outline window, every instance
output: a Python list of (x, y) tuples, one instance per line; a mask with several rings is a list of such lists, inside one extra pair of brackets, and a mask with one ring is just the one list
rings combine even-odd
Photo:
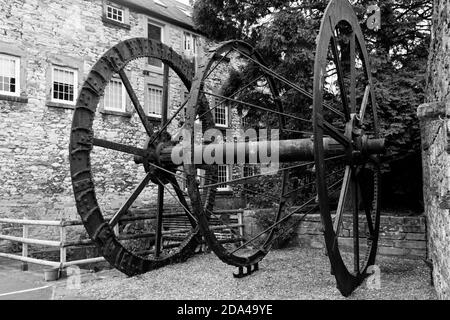
[(107, 5), (107, 10), (106, 15), (107, 19), (109, 19), (117, 22), (124, 23), (124, 10), (114, 7), (110, 5)]
[(197, 36), (187, 32), (184, 32), (183, 37), (183, 51), (186, 58), (190, 59), (196, 69), (197, 63), (197, 48), (196, 50), (197, 44)]
[[(148, 38), (153, 40), (157, 40), (158, 41), (163, 42), (162, 33), (163, 29), (161, 25), (158, 25), (149, 23), (148, 26)], [(153, 58), (149, 58), (149, 62), (148, 63), (153, 66), (160, 68), (162, 68), (162, 61), (158, 59)]]
[(245, 129), (249, 126), (249, 122), (247, 117), (245, 116), (244, 115), (241, 119), (242, 127)]
[[(187, 113), (187, 108), (188, 104), (186, 104), (182, 111), (183, 113), (182, 118), (183, 116), (183, 121), (187, 120), (186, 119)], [(184, 99), (183, 104), (189, 97), (189, 92), (185, 91), (183, 97), (184, 95)]]
[(195, 55), (196, 51), (197, 40), (195, 35), (192, 34), (187, 32), (184, 32), (183, 39), (183, 45), (185, 54), (189, 55), (190, 56)]
[(245, 177), (249, 177), (253, 176), (257, 174), (257, 167), (253, 166), (255, 165), (245, 164), (243, 168), (243, 176)]
[(228, 127), (228, 108), (226, 104), (220, 99), (216, 96), (213, 101), (214, 101), (214, 117), (216, 126), (221, 127)]
[(196, 175), (196, 181), (198, 182), (199, 186), (204, 186), (206, 183), (206, 170), (202, 169), (197, 169)]
[[(228, 181), (229, 173), (229, 166), (227, 165), (218, 165), (218, 183), (224, 182)], [(218, 185), (217, 190), (220, 191), (224, 191), (229, 190), (229, 185), (227, 184), (220, 184), (222, 185)]]
[(126, 92), (124, 87), (121, 81), (117, 79), (112, 79), (109, 83), (105, 89), (104, 100), (104, 110), (122, 112), (126, 112)]
[(0, 94), (15, 96), (19, 96), (20, 92), (20, 58), (8, 55), (0, 54)]
[(162, 111), (162, 104), (163, 88), (159, 86), (149, 85), (147, 95), (148, 93), (148, 102), (146, 107), (146, 111), (147, 115), (152, 116), (161, 117)]
[(77, 86), (78, 80), (77, 71), (73, 69), (53, 66), (52, 71), (52, 101), (62, 103), (71, 104), (75, 104), (75, 91)]

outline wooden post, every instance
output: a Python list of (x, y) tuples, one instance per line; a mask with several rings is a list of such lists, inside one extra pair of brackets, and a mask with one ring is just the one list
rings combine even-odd
[[(239, 210), (237, 214), (238, 224), (240, 225), (239, 227), (239, 231), (241, 238), (244, 238), (244, 233), (243, 212), (244, 212), (243, 210)], [(240, 243), (240, 245), (243, 245), (244, 241), (243, 239)]]
[[(28, 244), (26, 243), (22, 243), (22, 257), (27, 258), (28, 256)], [(29, 226), (24, 224), (23, 227), (23, 238), (28, 238), (29, 232)], [(23, 261), (21, 267), (22, 271), (28, 271), (28, 263)]]
[(61, 244), (60, 249), (60, 271), (62, 274), (64, 266), (66, 262), (67, 252), (65, 245), (67, 239), (66, 238), (66, 228), (64, 225), (64, 220), (61, 220), (60, 233), (60, 240)]

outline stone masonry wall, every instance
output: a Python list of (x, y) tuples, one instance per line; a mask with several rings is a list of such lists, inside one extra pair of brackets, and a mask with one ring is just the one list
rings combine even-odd
[[(72, 119), (72, 107), (49, 103), (51, 84), (51, 65), (73, 66), (78, 69), (80, 87), (94, 63), (111, 47), (123, 40), (135, 37), (146, 37), (148, 20), (154, 18), (129, 11), (127, 28), (104, 22), (102, 18), (104, 4), (102, 0), (81, 0), (65, 1), (43, 0), (0, 0), (0, 53), (12, 52), (21, 58), (23, 85), (20, 99), (10, 101), (0, 98), (0, 218), (57, 219), (78, 219), (75, 207), (69, 170), (68, 152), (70, 131)], [(94, 147), (91, 160), (96, 182), (96, 193), (103, 210), (117, 209), (145, 175), (143, 168), (134, 164), (132, 156)], [(94, 124), (96, 137), (137, 146), (142, 146), (145, 140), (144, 130), (134, 109), (128, 100), (126, 114), (110, 114), (99, 109)], [(143, 62), (131, 63), (126, 71), (139, 96), (144, 106), (144, 82), (161, 82), (162, 76)], [(170, 75), (169, 118), (183, 100), (186, 89), (172, 71)], [(181, 54), (183, 44), (183, 28), (164, 23), (164, 42)], [(58, 236), (57, 230), (37, 228), (35, 233), (39, 238), (50, 239)], [(149, 187), (139, 199), (148, 204), (155, 195)], [(21, 235), (21, 231), (10, 231), (15, 235)], [(10, 227), (3, 225), (3, 234)], [(144, 76), (143, 69), (148, 71)]]
[(422, 154), (424, 187), (424, 194), (425, 212), (428, 223), (428, 248), (429, 254), (428, 259), (433, 260), (433, 279), (439, 298), (444, 299), (450, 299), (450, 216), (449, 212), (450, 204), (449, 198), (450, 184), (450, 158), (448, 152), (448, 127), (450, 123), (448, 118), (445, 116), (449, 114), (450, 106), (449, 102), (445, 103), (429, 103), (421, 105), (418, 109), (418, 114), (421, 124)]
[[(378, 246), (378, 254), (388, 256), (399, 256), (414, 259), (425, 259), (427, 254), (426, 231), (426, 216), (405, 217), (390, 215), (382, 215), (380, 223), (380, 236)], [(320, 214), (309, 214), (300, 222), (295, 230), (296, 237), (291, 244), (307, 248), (324, 249), (325, 245)], [(243, 217), (245, 226), (244, 231), (245, 237), (250, 238), (261, 231), (257, 224), (257, 215), (268, 210), (245, 210)], [(352, 246), (352, 216), (344, 216), (342, 227), (339, 239), (339, 245), (342, 250), (351, 250)]]

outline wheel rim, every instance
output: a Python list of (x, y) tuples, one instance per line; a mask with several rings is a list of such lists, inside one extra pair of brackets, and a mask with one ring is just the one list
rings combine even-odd
[[(108, 141), (94, 138), (93, 124), (98, 103), (114, 73), (120, 74), (123, 83), (143, 124), (147, 135), (154, 145), (168, 143), (163, 134), (165, 130), (156, 131), (148, 121), (131, 84), (125, 72), (125, 67), (130, 63), (139, 58), (151, 58), (158, 59), (171, 68), (189, 91), (193, 73), (192, 66), (170, 48), (161, 43), (144, 38), (134, 38), (120, 43), (105, 53), (92, 69), (82, 87), (74, 112), (70, 144), (70, 163), (73, 188), (78, 212), (89, 235), (107, 261), (119, 270), (128, 275), (134, 275), (172, 263), (185, 260), (192, 255), (198, 243), (197, 235), (198, 229), (195, 218), (187, 217), (191, 224), (189, 231), (183, 233), (182, 238), (176, 247), (159, 253), (155, 243), (154, 255), (139, 255), (126, 248), (115, 235), (112, 226), (120, 221), (149, 182), (159, 183), (163, 168), (159, 169), (152, 163), (153, 169), (148, 169), (148, 159), (150, 147), (138, 148), (116, 144)], [(142, 157), (147, 165), (145, 177), (135, 189), (132, 194), (109, 222), (105, 220), (96, 195), (91, 163), (91, 153), (93, 146), (97, 146), (127, 153)], [(179, 189), (177, 181), (169, 178), (174, 193), (173, 200), (178, 201), (187, 214), (190, 210)], [(158, 205), (162, 216), (163, 199), (161, 198)], [(161, 183), (158, 188), (169, 191), (165, 184)], [(157, 226), (156, 235), (161, 233), (162, 226)], [(161, 240), (155, 242), (160, 244)]]
[[(204, 206), (201, 199), (199, 186), (195, 184), (196, 168), (192, 165), (185, 165), (185, 170), (188, 175), (189, 191), (195, 213), (198, 217), (199, 221), (199, 225), (207, 243), (221, 260), (228, 264), (240, 267), (249, 266), (258, 263), (268, 252), (271, 246), (273, 239), (278, 232), (273, 228), (265, 234), (264, 239), (259, 239), (259, 248), (239, 248), (239, 245), (232, 248), (222, 243), (218, 238), (212, 225), (211, 217), (216, 218), (216, 214)], [(246, 55), (265, 66), (265, 64), (263, 60), (253, 47), (241, 41), (230, 41), (221, 44), (214, 48), (205, 59), (207, 61), (202, 68), (197, 71), (197, 78), (193, 83), (189, 105), (190, 119), (186, 124), (186, 129), (191, 130), (195, 125), (193, 121), (200, 113), (210, 118), (204, 120), (203, 124), (208, 128), (214, 126), (211, 117), (211, 112), (198, 112), (201, 99), (205, 99), (204, 89), (207, 85), (208, 77), (215, 72), (216, 69), (223, 59), (230, 58), (230, 52)], [(278, 97), (277, 89), (272, 78), (267, 75), (259, 77), (255, 77), (254, 83), (263, 78), (267, 83), (267, 87), (273, 97)], [(207, 188), (214, 191), (212, 193), (215, 197), (216, 191), (217, 177), (210, 175), (208, 178), (212, 187)], [(276, 223), (282, 218), (282, 213), (278, 212), (275, 218)], [(282, 112), (282, 106), (278, 102), (275, 109)], [(212, 172), (217, 171), (217, 165), (211, 165)], [(280, 201), (279, 208), (280, 212), (284, 206), (284, 203)], [(281, 124), (284, 120), (282, 115), (280, 117)], [(243, 93), (243, 88), (240, 88), (239, 92)], [(232, 96), (236, 96), (238, 92), (234, 92)], [(280, 129), (280, 137), (284, 135)], [(221, 96), (222, 104), (225, 98)], [(218, 217), (219, 221), (224, 219)], [(221, 222), (225, 226), (228, 224)], [(252, 84), (246, 84), (247, 87)]]
[[(367, 275), (367, 268), (375, 263), (379, 228), (379, 169), (376, 157), (364, 156), (358, 141), (364, 134), (378, 139), (379, 132), (375, 98), (367, 51), (364, 44), (364, 39), (355, 14), (348, 1), (337, 0), (330, 2), (324, 14), (318, 38), (315, 63), (313, 119), (314, 131), (314, 144), (318, 194), (328, 256), (331, 263), (332, 272), (335, 276), (338, 288), (344, 296), (349, 295), (363, 280)], [(333, 167), (324, 163), (324, 156), (323, 138), (327, 134), (344, 144), (347, 138), (345, 169), (342, 180), (342, 186), (337, 203), (333, 204), (328, 191), (327, 182), (324, 177), (333, 171)], [(323, 106), (327, 96), (333, 96), (330, 92), (333, 88), (332, 82), (333, 72), (337, 83), (334, 87), (341, 114), (332, 116)], [(353, 253), (350, 259), (342, 251), (345, 246), (342, 237), (344, 231), (348, 231)], [(348, 206), (352, 214), (349, 229), (344, 228)], [(365, 238), (366, 246), (361, 245), (366, 228), (370, 234)], [(360, 213), (360, 203), (357, 196), (361, 196), (364, 215)], [(357, 91), (364, 92), (360, 100), (357, 99)], [(351, 264), (349, 260), (353, 260), (353, 272), (349, 271)], [(336, 214), (333, 221), (332, 213), (335, 209)], [(366, 252), (361, 258), (361, 248)], [(363, 187), (371, 184), (371, 188)], [(358, 87), (362, 85), (364, 89)]]

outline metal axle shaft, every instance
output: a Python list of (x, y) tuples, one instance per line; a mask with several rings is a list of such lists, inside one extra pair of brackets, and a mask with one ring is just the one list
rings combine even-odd
[[(266, 162), (268, 158), (273, 162), (314, 161), (314, 143), (312, 139), (294, 139), (292, 140), (260, 141), (240, 142), (229, 142), (218, 144), (213, 143), (206, 145), (194, 145), (194, 155), (193, 160), (195, 164), (234, 164), (257, 163)], [(184, 160), (193, 158), (188, 156), (192, 148), (190, 144), (185, 146), (181, 143), (180, 145), (161, 148), (159, 155), (159, 161), (163, 164), (170, 164), (181, 165)], [(360, 145), (354, 150), (358, 150), (365, 154), (379, 154), (384, 153), (385, 139), (360, 139)], [(323, 138), (325, 156), (336, 156), (344, 154), (346, 150), (344, 146), (331, 138)]]

